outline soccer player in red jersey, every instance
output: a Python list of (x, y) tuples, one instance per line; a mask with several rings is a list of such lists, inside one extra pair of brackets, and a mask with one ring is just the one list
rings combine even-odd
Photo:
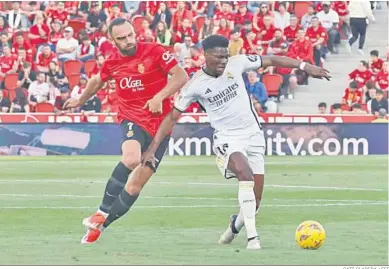
[[(105, 82), (112, 80), (116, 80), (116, 91), (118, 99), (118, 119), (120, 123), (123, 137), (121, 162), (116, 166), (106, 186), (102, 203), (96, 213), (82, 222), (89, 229), (80, 243), (92, 243), (96, 242), (104, 228), (125, 214), (137, 199), (143, 187), (156, 170), (157, 166), (144, 167), (140, 166), (142, 152), (147, 149), (164, 117), (170, 112), (171, 108), (169, 97), (175, 93), (185, 84), (188, 79), (186, 72), (180, 67), (174, 57), (160, 45), (151, 43), (136, 43), (136, 36), (133, 26), (125, 19), (119, 18), (112, 21), (109, 26), (109, 33), (118, 50), (107, 59), (101, 68), (100, 73), (89, 80), (87, 87), (79, 100), (70, 99), (65, 103), (64, 108), (73, 108), (81, 106), (102, 88)], [(167, 138), (158, 150), (156, 157), (160, 163), (168, 146), (169, 138)], [(169, 81), (167, 75), (171, 75)]]

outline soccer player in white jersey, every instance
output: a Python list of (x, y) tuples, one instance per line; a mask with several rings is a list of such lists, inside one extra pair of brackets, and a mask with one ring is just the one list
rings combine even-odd
[(263, 67), (274, 66), (290, 68), (299, 68), (305, 71), (310, 75), (317, 78), (330, 78), (328, 71), (322, 68), (318, 67), (286, 57), (275, 56), (237, 55), (229, 58), (228, 39), (218, 35), (212, 35), (202, 42), (205, 53), (205, 66), (193, 76), (191, 80), (184, 86), (175, 101), (173, 110), (166, 116), (159, 128), (148, 150), (144, 153), (142, 161), (144, 165), (148, 162), (155, 163), (154, 155), (159, 145), (170, 132), (181, 115), (192, 102), (197, 102), (203, 106), (209, 117), (210, 123), (214, 130), (214, 150), (217, 156), (217, 164), (223, 175), (227, 178), (237, 178), (239, 183), (238, 198), (240, 209), (239, 214), (231, 216), (230, 224), (219, 240), (219, 244), (229, 244), (245, 225), (248, 242), (247, 249), (261, 249), (255, 222), (255, 216), (259, 209), (264, 183), (264, 166), (265, 144), (264, 133), (250, 98), (246, 90), (242, 75), (244, 71)]

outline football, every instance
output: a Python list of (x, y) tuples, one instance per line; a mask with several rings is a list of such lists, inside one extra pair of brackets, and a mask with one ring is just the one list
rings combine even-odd
[(323, 245), (325, 241), (326, 235), (325, 231), (322, 225), (318, 222), (310, 220), (302, 222), (298, 227), (297, 227), (295, 235), (296, 241), (299, 246), (304, 249), (312, 249), (314, 250), (319, 248)]

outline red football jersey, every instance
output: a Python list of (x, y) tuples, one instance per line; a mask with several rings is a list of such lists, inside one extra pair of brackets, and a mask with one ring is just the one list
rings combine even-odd
[(371, 71), (367, 70), (364, 72), (362, 72), (357, 69), (354, 70), (354, 71), (349, 74), (350, 79), (352, 79), (358, 83), (358, 88), (360, 88), (364, 86), (368, 80), (370, 80), (373, 75)]
[(290, 25), (286, 27), (285, 27), (283, 32), (288, 42), (293, 42), (297, 37), (297, 33), (300, 27), (298, 24), (294, 30)]
[(56, 57), (57, 57), (55, 53), (53, 52), (51, 52), (49, 56), (45, 56), (43, 53), (38, 56), (38, 60), (37, 65), (40, 66), (45, 67), (49, 67), (50, 62), (55, 61), (57, 61)]
[(308, 28), (306, 32), (306, 36), (314, 43), (320, 38), (324, 38), (324, 45), (326, 45), (327, 44), (328, 36), (325, 28), (321, 26), (320, 26), (315, 30), (312, 25), (311, 27)]
[(235, 20), (235, 16), (234, 14), (230, 12), (224, 13), (220, 11), (215, 14), (214, 20), (218, 20), (225, 19), (228, 21), (233, 21)]
[(378, 73), (380, 71), (381, 71), (384, 61), (382, 59), (378, 58), (377, 61), (373, 62), (370, 64), (370, 68), (371, 68), (373, 72)]
[(64, 10), (62, 11), (55, 10), (52, 15), (52, 19), (55, 20), (59, 20), (63, 25), (64, 23), (64, 22), (68, 20), (68, 12)]
[(382, 71), (377, 74), (375, 81), (379, 83), (380, 89), (384, 90), (388, 90), (388, 79), (389, 73), (384, 73), (383, 69)]
[(346, 3), (345, 2), (347, 1), (337, 1), (333, 2), (333, 8), (338, 14), (338, 15), (342, 17), (347, 15), (348, 13), (348, 8)]
[(118, 118), (119, 122), (126, 120), (132, 121), (141, 127), (150, 134), (154, 136), (158, 128), (162, 121), (171, 109), (171, 103), (167, 97), (163, 102), (163, 110), (162, 114), (153, 114), (148, 110), (143, 108), (147, 101), (152, 98), (166, 86), (168, 79), (168, 73), (172, 68), (178, 64), (175, 58), (161, 45), (150, 43), (145, 43), (139, 42), (137, 45), (137, 50), (134, 56), (122, 56), (118, 51), (110, 56), (104, 63), (101, 69), (100, 74), (101, 79), (105, 82), (111, 79), (115, 79), (116, 83), (116, 90), (118, 97)]
[(347, 103), (347, 101), (351, 101), (351, 103), (361, 103), (362, 99), (362, 92), (360, 90), (352, 91), (347, 88), (344, 92), (343, 100), (344, 99), (345, 99)]
[(13, 70), (12, 69), (14, 65), (17, 60), (17, 58), (16, 56), (12, 54), (10, 57), (8, 57), (4, 55), (0, 57), (0, 71), (3, 73), (5, 73), (11, 70)]

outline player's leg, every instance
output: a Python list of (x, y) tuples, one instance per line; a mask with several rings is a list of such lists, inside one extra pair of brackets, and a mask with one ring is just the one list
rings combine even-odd
[[(141, 191), (158, 167), (160, 162), (161, 161), (168, 146), (169, 140), (171, 138), (166, 138), (161, 144), (157, 150), (155, 155), (156, 161), (156, 165), (155, 169), (149, 164), (145, 167), (138, 165), (131, 174), (127, 182), (125, 187), (122, 191), (113, 205), (106, 220), (103, 225), (104, 228), (108, 227), (111, 223), (115, 221), (128, 212), (129, 210), (137, 199)], [(145, 148), (147, 148), (149, 144), (146, 144)], [(151, 137), (149, 142), (151, 142)]]

